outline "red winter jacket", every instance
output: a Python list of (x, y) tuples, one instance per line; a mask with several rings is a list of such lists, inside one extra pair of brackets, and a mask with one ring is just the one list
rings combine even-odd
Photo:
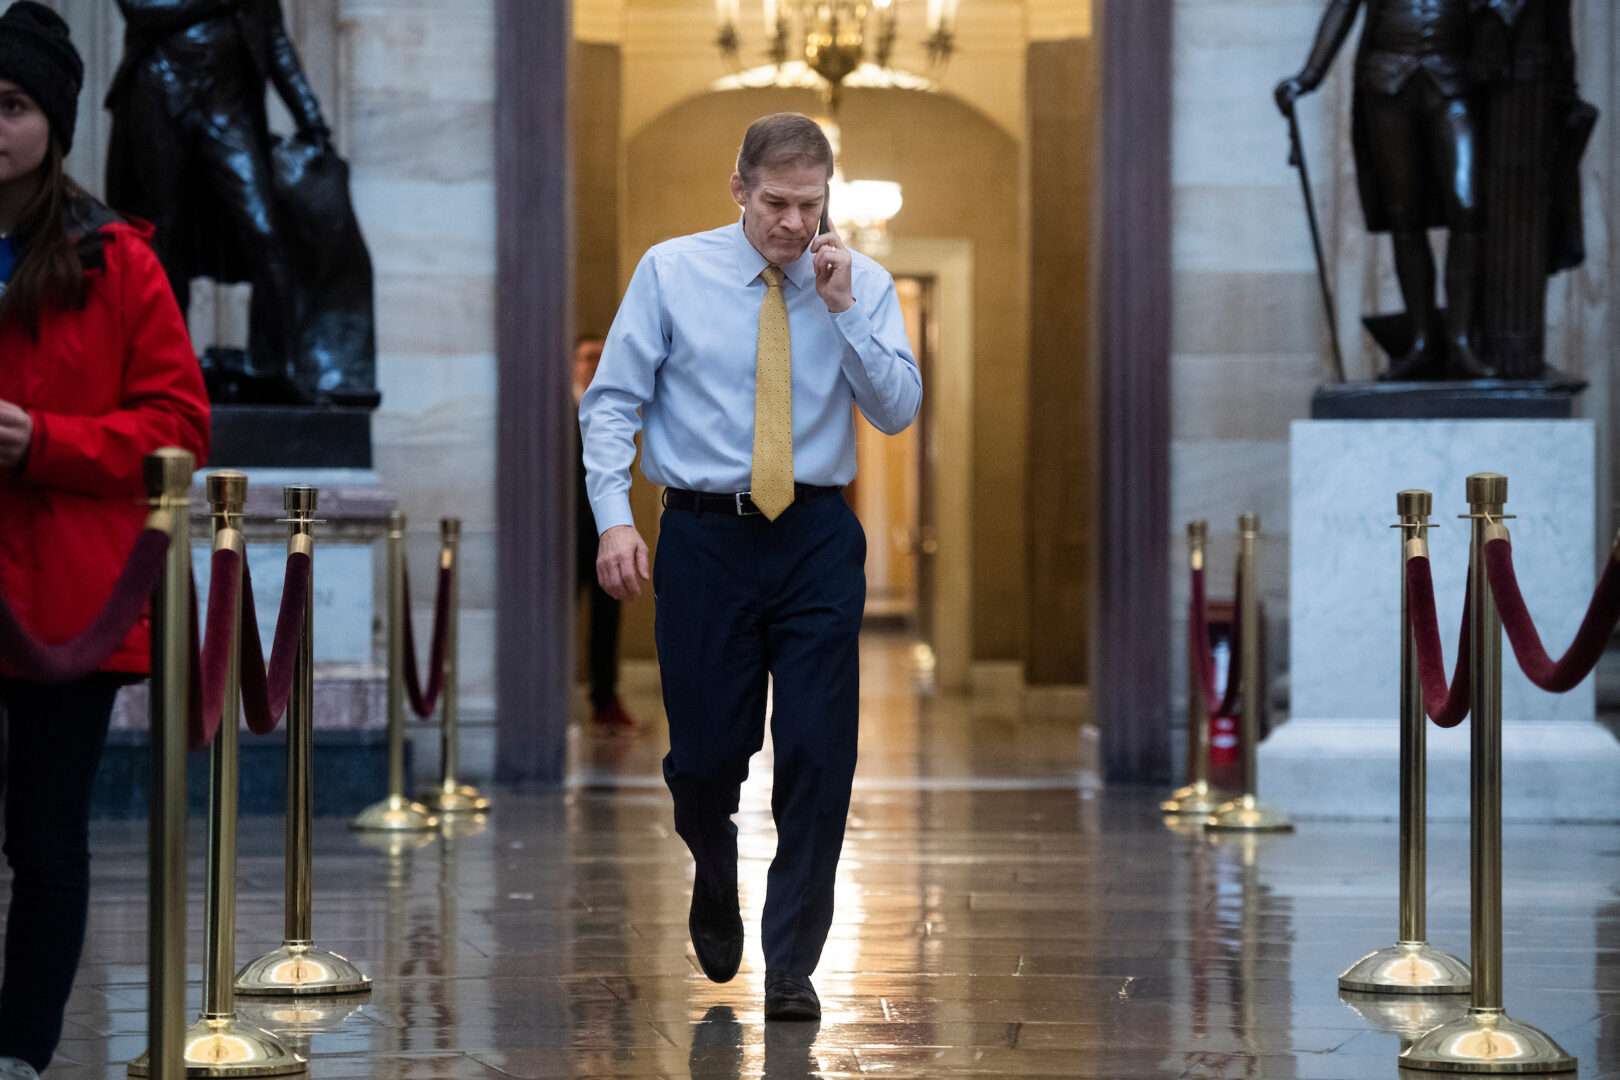
[[(88, 300), (82, 311), (51, 309), (43, 315), (37, 340), (15, 319), (0, 320), (0, 397), (29, 411), (34, 425), (31, 446), (21, 470), (0, 470), (0, 594), (31, 633), (50, 645), (72, 639), (91, 623), (109, 596), (145, 520), (143, 457), (157, 448), (176, 445), (192, 452), (202, 466), (209, 444), (210, 408), (195, 353), (166, 275), (148, 243), (151, 227), (115, 221), (97, 206), (92, 239), (101, 239), (101, 258), (87, 261)], [(101, 670), (144, 675), (149, 667), (149, 624), (144, 616)], [(26, 678), (26, 673), (9, 669), (0, 657), (0, 675)]]

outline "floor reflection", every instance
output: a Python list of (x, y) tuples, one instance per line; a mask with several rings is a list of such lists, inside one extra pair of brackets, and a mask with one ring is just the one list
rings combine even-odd
[(745, 1033), (731, 1006), (717, 1006), (708, 1009), (694, 1030), (688, 1061), (689, 1074), (695, 1078), (733, 1078), (742, 1076)]
[[(748, 942), (742, 971), (729, 985), (710, 984), (696, 969), (686, 930), (691, 872), (657, 770), (665, 743), (655, 727), (634, 739), (574, 733), (574, 781), (555, 795), (497, 792), (494, 812), (435, 834), (367, 839), (328, 819), (315, 829), (315, 936), (374, 976), (374, 992), (357, 1000), (252, 1004), (255, 1019), (308, 1047), (313, 1078), (465, 1078), (986, 1076), (1394, 1080), (1402, 1041), (1467, 999), (1372, 1000), (1339, 996), (1336, 974), (1397, 925), (1396, 825), (1304, 822), (1293, 836), (1242, 838), (1164, 827), (1153, 790), (1101, 789), (1092, 747), (1072, 722), (1022, 715), (1016, 699), (967, 701), (933, 695), (909, 642), (874, 638), (865, 650), (861, 760), (838, 888), (838, 917), (815, 980), (825, 1007), (821, 1025), (765, 1024), (757, 924), (775, 838), (769, 810), (769, 748), (756, 760), (739, 817)], [(1620, 853), (1609, 829), (1563, 825), (1506, 829), (1504, 968), (1509, 1012), (1548, 1031), (1581, 1060), (1582, 1077), (1620, 1080)], [(123, 1077), (123, 1063), (145, 1049), (145, 829), (141, 824), (98, 824), (91, 932), (54, 1080)], [(250, 818), (242, 830), (238, 955), (254, 955), (282, 940), (282, 823)], [(1467, 825), (1430, 825), (1429, 936), (1437, 946), (1468, 954)], [(193, 877), (192, 934), (200, 935), (201, 873)], [(635, 715), (657, 719), (656, 700), (630, 700)], [(201, 937), (189, 943), (192, 979), (200, 979)], [(203, 845), (200, 821), (191, 843), (195, 871)]]
[(1402, 1050), (1419, 1037), (1439, 1026), (1463, 1018), (1470, 1007), (1469, 995), (1432, 994), (1428, 995), (1405, 995), (1346, 991), (1340, 990), (1339, 1000), (1359, 1016), (1370, 1028), (1397, 1036)]

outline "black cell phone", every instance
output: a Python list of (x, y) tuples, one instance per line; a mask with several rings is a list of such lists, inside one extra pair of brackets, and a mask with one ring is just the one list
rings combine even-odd
[(830, 184), (824, 196), (823, 209), (821, 215), (819, 226), (819, 234), (826, 234), (831, 231), (830, 226), (829, 208), (830, 198)]

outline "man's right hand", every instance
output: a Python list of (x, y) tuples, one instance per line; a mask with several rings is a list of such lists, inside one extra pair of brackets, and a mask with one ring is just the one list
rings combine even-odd
[(596, 567), (599, 584), (611, 596), (620, 601), (638, 598), (642, 590), (642, 582), (650, 581), (649, 550), (634, 526), (614, 526), (600, 535)]
[(1286, 79), (1279, 83), (1274, 92), (1276, 103), (1284, 116), (1291, 115), (1298, 99), (1314, 91), (1315, 85), (1302, 74)]

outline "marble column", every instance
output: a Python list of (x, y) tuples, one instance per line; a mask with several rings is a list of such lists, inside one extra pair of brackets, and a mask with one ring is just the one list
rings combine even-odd
[(576, 424), (570, 379), (573, 313), (572, 175), (568, 84), (572, 38), (570, 4), (499, 0), (497, 7), (496, 179), (497, 193), (499, 302), (497, 307), (498, 431), (497, 780), (559, 784), (564, 778), (573, 663), (573, 459)]
[(1098, 494), (1093, 529), (1102, 542), (1095, 558), (1090, 668), (1093, 715), (1100, 730), (1105, 777), (1112, 782), (1163, 782), (1170, 774), (1170, 701), (1168, 551), (1170, 406), (1172, 29), (1172, 0), (1110, 0), (1102, 10), (1103, 131), (1101, 237), (1098, 303), (1101, 331), (1096, 388)]

